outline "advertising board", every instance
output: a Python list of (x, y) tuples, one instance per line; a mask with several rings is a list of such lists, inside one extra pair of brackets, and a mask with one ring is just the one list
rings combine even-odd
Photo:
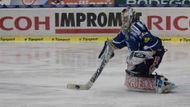
[(48, 0), (11, 0), (10, 5), (43, 5), (48, 4)]
[(0, 0), (0, 5), (10, 5), (10, 1), (12, 0)]
[[(49, 9), (45, 8), (34, 8), (32, 9), (27, 8), (23, 9), (0, 9), (0, 29), (1, 35), (7, 35), (11, 36), (20, 35), (33, 36), (38, 35), (36, 36), (41, 36), (46, 35), (44, 36), (52, 35), (56, 36), (61, 35), (91, 35), (89, 34), (98, 35), (113, 35), (117, 34), (120, 30), (121, 22), (121, 13), (120, 13), (123, 8), (53, 8)], [(134, 8), (140, 19), (140, 20), (146, 24), (152, 33), (158, 36), (190, 36), (190, 8)]]
[(190, 0), (116, 0), (116, 6), (120, 6), (131, 5), (140, 5), (144, 4), (146, 6), (147, 4), (147, 6), (152, 4), (163, 5), (167, 5), (169, 8), (171, 6), (172, 8), (172, 5), (179, 5), (177, 4), (182, 5), (184, 4), (189, 5), (190, 4)]
[(115, 4), (115, 0), (48, 0), (48, 3), (51, 4), (59, 4), (74, 5), (92, 5), (90, 4), (95, 5), (102, 4), (112, 6), (116, 5)]

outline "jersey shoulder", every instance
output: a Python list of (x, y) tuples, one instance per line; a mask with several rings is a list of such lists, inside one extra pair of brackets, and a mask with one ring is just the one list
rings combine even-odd
[(132, 23), (130, 31), (135, 34), (138, 35), (142, 34), (140, 33), (148, 32), (149, 31), (144, 23), (140, 21), (135, 21), (137, 22)]

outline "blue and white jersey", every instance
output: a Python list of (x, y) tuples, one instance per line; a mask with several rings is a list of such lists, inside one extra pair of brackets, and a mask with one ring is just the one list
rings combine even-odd
[(129, 50), (134, 51), (138, 50), (143, 51), (158, 51), (163, 49), (163, 47), (160, 39), (157, 37), (151, 34), (149, 30), (147, 28), (141, 21), (139, 21), (132, 23), (132, 24), (128, 33), (126, 34), (125, 34), (121, 31), (112, 41), (112, 43), (115, 47), (120, 49), (126, 46), (127, 46)]

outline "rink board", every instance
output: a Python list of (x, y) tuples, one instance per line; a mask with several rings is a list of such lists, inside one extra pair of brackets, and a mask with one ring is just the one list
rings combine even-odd
[[(80, 36), (96, 35), (107, 36), (111, 36), (116, 34), (119, 32), (122, 25), (122, 18), (121, 12), (123, 9), (123, 7), (119, 7), (115, 8), (114, 7), (110, 8), (35, 8), (29, 9), (31, 8), (4, 9), (0, 9), (0, 28), (1, 36), (60, 36), (66, 36), (71, 35)], [(138, 17), (147, 27), (154, 35), (162, 37), (169, 36), (169, 37), (176, 36), (181, 36), (189, 37), (190, 31), (190, 13), (189, 15), (190, 8), (176, 8), (172, 7), (166, 8), (155, 8), (151, 7), (147, 8), (142, 8), (134, 8)]]
[[(100, 42), (108, 40), (112, 40), (115, 36), (1, 36), (0, 38), (0, 42), (5, 42), (12, 41), (19, 42), (36, 41), (53, 42), (65, 41), (68, 42)], [(190, 37), (160, 37), (163, 41), (170, 42), (190, 42)]]
[[(113, 39), (117, 34), (120, 30), (122, 24), (121, 17), (121, 12), (123, 9), (123, 7), (119, 7), (115, 8), (110, 8), (54, 8), (48, 9), (50, 8), (37, 8), (29, 9), (31, 8), (23, 9), (22, 8), (16, 9), (0, 9), (0, 41), (19, 41), (23, 42), (32, 41), (54, 41), (59, 41), (82, 42), (87, 42), (92, 41), (96, 42), (108, 40)], [(151, 33), (155, 35), (160, 37), (163, 41), (182, 42), (190, 42), (190, 19), (189, 8), (156, 8), (150, 7), (148, 8), (133, 8), (137, 12), (136, 14), (147, 26)], [(159, 15), (154, 13), (159, 11)]]

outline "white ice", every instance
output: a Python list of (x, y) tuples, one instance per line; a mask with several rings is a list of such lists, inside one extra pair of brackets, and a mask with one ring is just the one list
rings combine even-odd
[(68, 42), (50, 43), (46, 42), (42, 43), (31, 42), (19, 43), (9, 43), (1, 42), (0, 45), (0, 107), (190, 107), (190, 64), (189, 66), (190, 58), (190, 43), (164, 43), (166, 49), (168, 49), (161, 64), (159, 69), (156, 70), (157, 73), (165, 75), (167, 77), (178, 86), (172, 93), (166, 94), (161, 94), (127, 91), (124, 85), (125, 73), (124, 71), (126, 67), (125, 60), (127, 49), (118, 50), (115, 52), (115, 56), (106, 67), (91, 89), (86, 91), (72, 90), (66, 88), (66, 83), (86, 83), (90, 78), (97, 68), (99, 61), (97, 58), (99, 53), (103, 46), (103, 43), (95, 43), (91, 42), (83, 43), (72, 43)]

